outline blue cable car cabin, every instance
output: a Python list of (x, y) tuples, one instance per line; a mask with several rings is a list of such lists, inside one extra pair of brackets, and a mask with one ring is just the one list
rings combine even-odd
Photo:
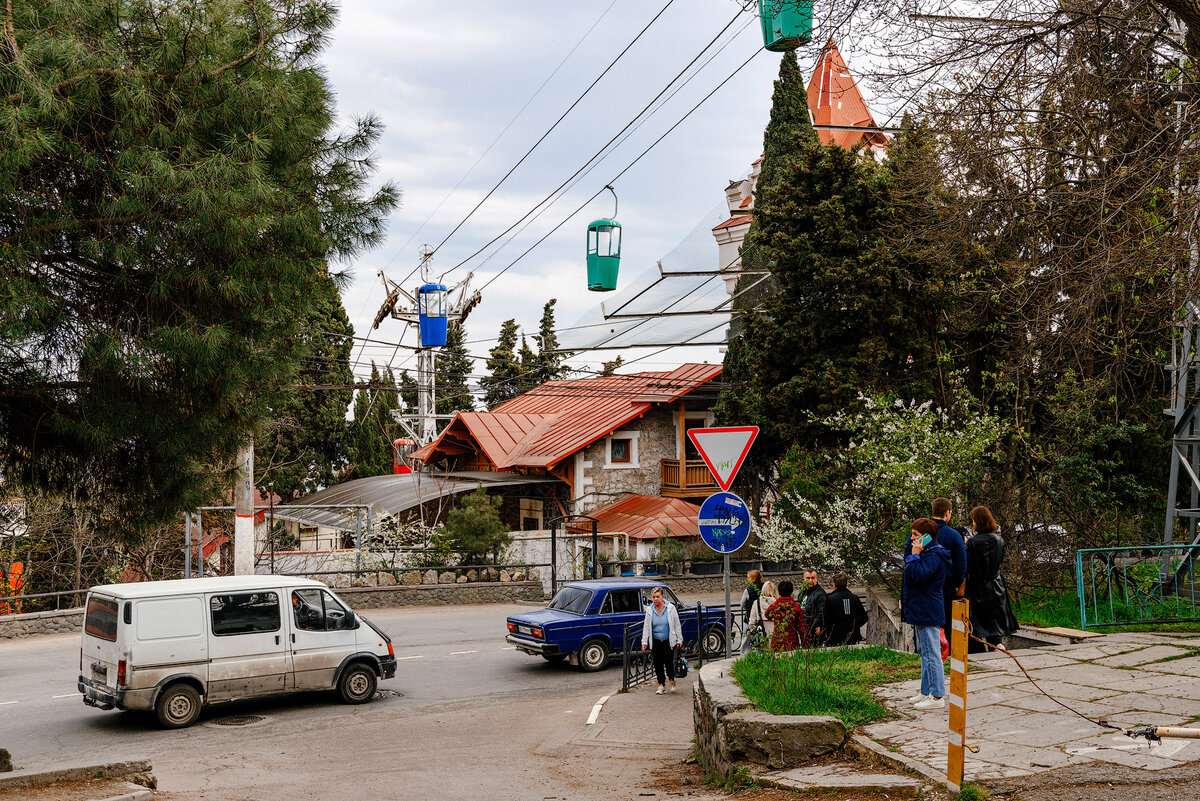
[(809, 42), (812, 35), (812, 0), (759, 0), (759, 10), (765, 49), (776, 52), (789, 51)]
[(621, 238), (621, 224), (613, 219), (600, 219), (589, 224), (587, 230), (587, 264), (588, 290), (602, 292), (616, 289), (620, 260)]
[(429, 283), (418, 288), (418, 306), (420, 342), (422, 347), (442, 347), (446, 345), (448, 323), (446, 301), (447, 290), (444, 285)]

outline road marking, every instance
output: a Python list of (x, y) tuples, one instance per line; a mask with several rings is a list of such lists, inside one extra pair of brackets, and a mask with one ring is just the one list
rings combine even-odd
[(52, 696), (52, 699), (58, 699), (74, 697), (79, 697), (79, 692), (72, 693), (63, 695), (58, 695)]
[(462, 651), (450, 652), (449, 655), (459, 655), (477, 653), (477, 650), (466, 650)]
[(596, 721), (601, 710), (605, 702), (612, 697), (611, 694), (601, 697), (593, 707), (589, 715), (586, 725), (593, 725)]
[(17, 700), (13, 700), (9, 701), (6, 701), (0, 702), (0, 705), (9, 705), (19, 703), (19, 701)]
[(501, 650), (516, 650), (516, 646), (510, 646), (499, 649)]
[(410, 660), (415, 659), (424, 658), (424, 655), (415, 655), (413, 656), (396, 657), (397, 661)]

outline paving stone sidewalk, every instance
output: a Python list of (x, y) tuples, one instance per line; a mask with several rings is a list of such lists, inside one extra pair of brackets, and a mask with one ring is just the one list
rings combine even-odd
[[(1099, 726), (1069, 711), (1039, 692), (1009, 657), (1001, 653), (970, 655), (967, 691), (967, 743), (980, 749), (966, 758), (967, 780), (984, 780), (1025, 776), (1066, 766), (1102, 762), (1153, 771), (1200, 759), (1200, 740), (1165, 740), (1153, 746)], [(1078, 644), (1025, 649), (1012, 652), (1043, 690), (1090, 718), (1103, 720), (1122, 729), (1142, 725), (1191, 725), (1200, 718), (1200, 634), (1124, 633)], [(881, 687), (879, 695), (901, 718), (865, 727), (864, 733), (890, 749), (920, 762), (930, 773), (945, 776), (948, 711), (915, 712), (905, 700), (919, 691), (918, 680)]]

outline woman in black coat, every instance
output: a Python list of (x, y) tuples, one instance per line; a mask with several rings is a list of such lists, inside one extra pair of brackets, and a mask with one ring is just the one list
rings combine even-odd
[[(966, 595), (970, 603), (970, 618), (973, 635), (992, 645), (1002, 648), (1002, 637), (1017, 630), (1018, 624), (1012, 611), (1004, 581), (1000, 571), (1004, 556), (1004, 543), (990, 510), (983, 506), (976, 506), (970, 513), (974, 532), (966, 542), (967, 565), (966, 582)], [(970, 651), (990, 650), (971, 640)]]

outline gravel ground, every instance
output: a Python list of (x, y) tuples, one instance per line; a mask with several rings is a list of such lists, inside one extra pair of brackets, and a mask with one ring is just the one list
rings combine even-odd
[(1017, 801), (1127, 801), (1131, 799), (1154, 799), (1158, 801), (1192, 801), (1200, 797), (1200, 761), (1158, 771), (1148, 771), (1100, 762), (1053, 771), (1013, 780), (987, 783), (987, 788), (993, 797), (1002, 797)]

